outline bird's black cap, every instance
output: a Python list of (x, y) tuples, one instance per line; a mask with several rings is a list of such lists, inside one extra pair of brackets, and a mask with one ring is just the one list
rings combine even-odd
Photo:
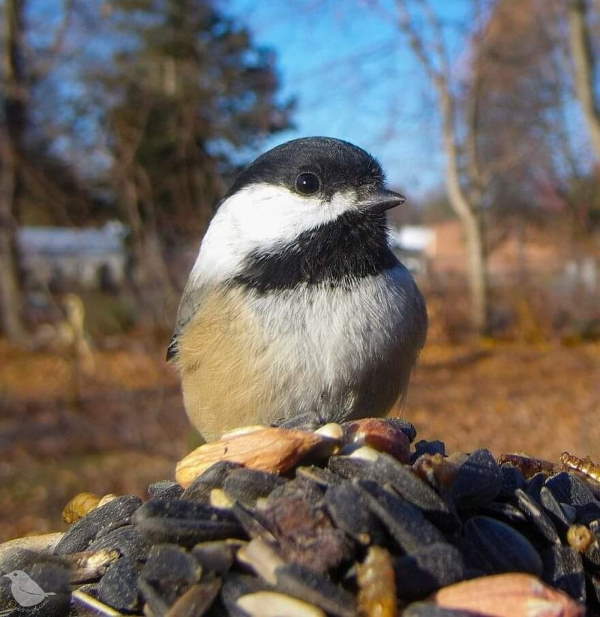
[[(283, 186), (293, 191), (329, 199), (337, 192), (354, 188), (355, 207), (330, 220), (305, 230), (291, 241), (279, 244), (276, 251), (256, 249), (246, 256), (241, 270), (232, 283), (263, 293), (292, 289), (299, 285), (353, 285), (363, 277), (374, 276), (399, 264), (387, 244), (387, 229), (384, 211), (405, 201), (402, 196), (384, 188), (384, 176), (379, 163), (364, 150), (345, 141), (323, 137), (309, 137), (295, 140), (282, 144), (259, 157), (240, 174), (229, 191), (230, 196), (247, 186), (258, 183), (265, 183)], [(298, 184), (298, 179), (311, 174), (318, 176), (317, 185), (311, 184), (314, 179), (308, 178), (308, 191)]]
[(325, 137), (308, 137), (293, 140), (280, 145), (261, 155), (238, 175), (225, 197), (227, 198), (246, 186), (257, 183), (266, 183), (284, 186), (293, 190), (299, 174), (306, 172), (315, 173), (321, 181), (320, 194), (328, 200), (337, 191), (353, 187), (358, 189), (365, 187), (379, 188), (383, 185), (384, 177), (381, 167), (377, 160), (364, 150), (346, 141)]

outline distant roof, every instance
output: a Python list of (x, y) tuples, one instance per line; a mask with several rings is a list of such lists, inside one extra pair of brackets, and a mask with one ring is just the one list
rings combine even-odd
[(96, 255), (123, 251), (123, 241), (128, 232), (128, 227), (117, 221), (110, 221), (100, 228), (33, 227), (27, 226), (19, 228), (17, 235), (17, 239), (20, 249), (25, 253), (51, 256), (66, 255)]
[(390, 242), (393, 248), (408, 250), (424, 251), (433, 241), (435, 237), (435, 232), (429, 228), (424, 226), (407, 225), (400, 228), (391, 228), (389, 235)]

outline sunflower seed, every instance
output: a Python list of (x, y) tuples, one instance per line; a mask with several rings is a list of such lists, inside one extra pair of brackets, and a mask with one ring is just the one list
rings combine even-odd
[(235, 603), (247, 614), (252, 617), (326, 617), (325, 613), (319, 608), (302, 600), (290, 596), (279, 592), (267, 591), (261, 591), (240, 596)]
[[(228, 613), (232, 617), (248, 617), (248, 613), (237, 605), (237, 601), (241, 596), (262, 591), (273, 591), (273, 588), (262, 580), (252, 576), (236, 573), (231, 573), (224, 582), (221, 592), (221, 599)], [(220, 617), (221, 613), (216, 613)]]
[(230, 471), (223, 483), (223, 490), (230, 498), (246, 505), (253, 506), (258, 498), (267, 496), (278, 486), (285, 484), (284, 480), (275, 474), (251, 469), (239, 468)]
[(318, 606), (328, 613), (338, 617), (356, 617), (356, 609), (353, 596), (347, 591), (335, 584), (328, 578), (298, 564), (286, 564), (276, 569), (276, 587), (281, 590), (293, 596), (307, 601)]
[(205, 571), (213, 572), (220, 575), (224, 574), (232, 567), (237, 552), (241, 546), (245, 545), (245, 542), (233, 540), (222, 540), (220, 541), (211, 541), (196, 544), (192, 549), (192, 554)]
[(524, 476), (520, 469), (508, 463), (501, 466), (500, 469), (502, 476), (502, 487), (499, 494), (502, 497), (508, 498), (512, 497), (516, 489), (524, 489), (526, 485), (526, 481)]
[(574, 506), (583, 506), (590, 503), (597, 503), (594, 494), (585, 482), (572, 473), (561, 472), (550, 477), (546, 480), (545, 485), (552, 493), (557, 501), (568, 503)]
[[(153, 546), (141, 571), (139, 578), (148, 583), (168, 608), (178, 597), (192, 585), (199, 581), (202, 571), (201, 567), (192, 555), (179, 546), (171, 544), (161, 544)], [(142, 592), (146, 597), (146, 592), (141, 587)], [(156, 600), (154, 596), (150, 593), (152, 600)]]
[(176, 482), (167, 480), (156, 482), (148, 485), (147, 492), (150, 498), (157, 498), (165, 500), (174, 499), (172, 498), (179, 499), (185, 490)]
[(473, 508), (493, 501), (502, 488), (503, 479), (501, 471), (494, 458), (488, 450), (482, 449), (476, 451), (469, 456), (459, 468), (450, 490), (451, 497), (458, 508)]
[(228, 461), (220, 461), (215, 463), (195, 479), (182, 493), (181, 499), (196, 501), (208, 504), (211, 490), (215, 488), (222, 488), (224, 482), (229, 472), (235, 469), (241, 468), (241, 464)]
[(369, 508), (367, 500), (361, 491), (349, 481), (343, 481), (338, 485), (330, 486), (327, 490), (324, 498), (327, 509), (336, 526), (341, 529), (358, 542), (362, 544), (380, 543), (383, 538), (383, 529), (377, 518), (373, 514)]
[(545, 486), (541, 486), (539, 494), (539, 501), (558, 530), (564, 532), (569, 527), (570, 523), (561, 504), (556, 499), (551, 491)]
[(515, 493), (519, 507), (534, 525), (536, 529), (548, 542), (560, 544), (561, 540), (550, 518), (545, 513), (542, 507), (522, 490), (518, 488)]
[(542, 572), (542, 561), (537, 551), (525, 537), (507, 524), (485, 516), (477, 516), (469, 519), (464, 525), (464, 539), (469, 551), (469, 555), (474, 561), (474, 565), (481, 568), (486, 572), (490, 574), (519, 571), (531, 573), (539, 576)]
[(542, 552), (542, 557), (544, 564), (543, 580), (555, 587), (564, 591), (577, 601), (584, 603), (586, 599), (586, 586), (583, 565), (581, 556), (577, 551), (570, 547), (562, 546), (552, 546)]
[(129, 521), (132, 515), (142, 504), (141, 498), (129, 495), (117, 498), (95, 509), (72, 525), (55, 547), (54, 554), (61, 555), (85, 550), (103, 528), (115, 524), (115, 521), (125, 524)]
[(209, 579), (192, 585), (178, 598), (165, 615), (165, 617), (202, 617), (211, 606), (215, 599), (221, 588), (221, 579), (217, 578), (211, 578)]
[(358, 481), (357, 484), (367, 498), (371, 511), (379, 518), (390, 534), (398, 544), (405, 552), (410, 553), (417, 551), (420, 547), (437, 542), (444, 542), (444, 538), (441, 532), (429, 522), (425, 518), (422, 513), (417, 507), (402, 499), (397, 497), (374, 482), (366, 481)]
[(88, 550), (93, 551), (99, 551), (105, 549), (113, 549), (118, 551), (121, 555), (126, 556), (135, 561), (141, 561), (145, 559), (150, 549), (150, 543), (146, 540), (135, 526), (131, 525), (127, 525), (118, 528), (96, 540), (89, 545)]
[(98, 599), (112, 607), (120, 611), (134, 611), (138, 605), (139, 601), (139, 592), (137, 584), (138, 570), (133, 561), (127, 557), (121, 557), (119, 560), (110, 566), (98, 585)]
[(460, 551), (456, 548), (446, 543), (435, 543), (424, 547), (410, 554), (399, 557), (395, 562), (396, 582), (397, 593), (400, 598), (410, 601), (424, 598), (432, 592), (442, 587), (456, 582), (463, 579), (466, 571)]

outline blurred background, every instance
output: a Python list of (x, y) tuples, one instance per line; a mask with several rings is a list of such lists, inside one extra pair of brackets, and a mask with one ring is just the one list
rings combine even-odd
[(262, 151), (296, 136), (329, 135), (356, 143), (380, 158), (390, 185), (408, 196), (408, 205), (393, 212), (391, 238), (398, 255), (413, 272), (427, 298), (431, 322), (428, 342), (400, 415), (415, 423), (420, 438), (444, 440), (449, 451), (488, 447), (497, 454), (515, 450), (555, 460), (563, 450), (600, 460), (600, 1), (591, 0), (0, 0), (0, 539), (60, 528), (60, 509), (78, 491), (143, 493), (146, 483), (172, 476), (174, 462), (191, 447), (177, 377), (164, 360), (180, 292), (216, 204), (237, 171)]

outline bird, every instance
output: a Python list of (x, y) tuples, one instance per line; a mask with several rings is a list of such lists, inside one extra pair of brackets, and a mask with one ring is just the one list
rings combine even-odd
[(167, 357), (179, 371), (186, 414), (205, 441), (211, 441), (228, 431), (242, 426), (259, 424), (312, 430), (324, 424), (385, 415), (406, 392), (409, 376), (427, 336), (427, 314), (424, 299), (408, 270), (400, 263), (389, 247), (386, 211), (405, 202), (405, 197), (386, 187), (384, 174), (377, 160), (361, 148), (343, 140), (326, 137), (308, 137), (290, 140), (264, 153), (240, 172), (219, 204), (203, 238), (181, 298)]
[(31, 607), (36, 606), (44, 601), (47, 597), (57, 595), (53, 592), (45, 592), (24, 570), (14, 570), (2, 576), (11, 580), (11, 592), (16, 602), (22, 607)]

